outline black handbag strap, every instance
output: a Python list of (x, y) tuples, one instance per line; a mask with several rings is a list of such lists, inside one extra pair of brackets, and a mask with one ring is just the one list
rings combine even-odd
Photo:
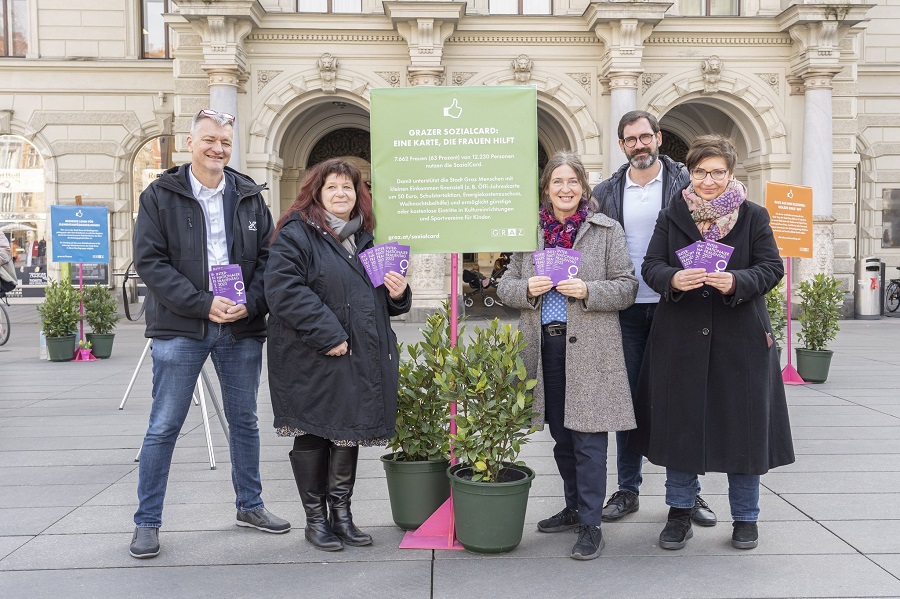
[(140, 278), (133, 269), (133, 260), (126, 269), (122, 285), (122, 293), (125, 317), (130, 321), (138, 321), (143, 315), (146, 304), (142, 302), (140, 310), (135, 317), (131, 317), (127, 286), (129, 279), (138, 279)]

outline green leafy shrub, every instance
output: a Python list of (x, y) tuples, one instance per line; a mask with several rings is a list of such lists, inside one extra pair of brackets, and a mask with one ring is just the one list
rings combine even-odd
[(783, 280), (765, 296), (766, 307), (768, 312), (773, 332), (774, 340), (779, 347), (784, 347), (787, 323), (785, 285)]
[(81, 319), (79, 312), (79, 292), (67, 281), (52, 280), (45, 288), (45, 298), (42, 304), (36, 307), (40, 315), (42, 330), (46, 338), (63, 337), (75, 334), (78, 323)]
[(827, 350), (828, 343), (835, 338), (839, 329), (839, 320), (843, 303), (843, 293), (838, 280), (820, 273), (815, 275), (812, 280), (801, 282), (799, 287), (800, 311), (798, 318), (801, 325), (801, 331), (798, 335), (799, 341), (806, 349), (817, 351)]
[(92, 332), (98, 334), (112, 334), (120, 318), (117, 313), (117, 305), (113, 296), (109, 289), (104, 286), (97, 284), (97, 285), (85, 287), (82, 295), (85, 308), (85, 320), (91, 328)]

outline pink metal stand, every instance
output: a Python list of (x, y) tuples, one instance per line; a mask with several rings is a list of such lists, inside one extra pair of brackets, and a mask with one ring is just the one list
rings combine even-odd
[[(80, 304), (79, 311), (82, 317), (79, 322), (79, 341), (83, 342), (85, 338), (84, 335), (84, 323), (83, 319), (85, 310), (82, 297), (84, 285), (83, 282), (83, 263), (79, 263), (79, 289), (80, 293), (79, 302)], [(74, 361), (96, 361), (97, 359), (92, 353), (92, 349), (82, 349), (80, 348), (75, 350)]]
[(786, 340), (787, 364), (782, 372), (783, 380), (784, 384), (791, 385), (801, 385), (808, 384), (800, 376), (792, 364), (792, 341), (791, 308), (791, 299), (792, 263), (793, 258), (787, 257), (786, 282), (786, 303), (787, 329)]
[[(453, 508), (452, 489), (451, 497), (445, 502), (415, 531), (406, 532), (399, 548), (404, 549), (460, 550), (464, 549), (455, 537), (455, 522)], [(451, 347), (455, 347), (457, 343), (458, 327), (458, 254), (454, 252), (451, 256), (451, 320), (450, 325)], [(455, 435), (457, 431), (455, 418), (450, 418), (450, 434)], [(450, 414), (454, 417), (457, 413), (456, 402), (450, 402)], [(451, 443), (451, 464), (455, 464), (456, 460)]]

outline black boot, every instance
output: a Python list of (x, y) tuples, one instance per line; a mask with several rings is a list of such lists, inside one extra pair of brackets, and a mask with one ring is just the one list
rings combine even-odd
[(372, 544), (372, 537), (358, 529), (353, 522), (350, 509), (351, 499), (355, 482), (359, 447), (340, 447), (332, 445), (328, 475), (328, 499), (330, 506), (330, 519), (331, 529), (345, 544), (353, 546), (362, 546)]
[(328, 522), (326, 497), (329, 461), (329, 447), (305, 451), (292, 450), (289, 455), (297, 486), (306, 515), (305, 538), (317, 549), (324, 551), (337, 551), (343, 549), (343, 543), (333, 532)]
[(683, 548), (688, 540), (693, 536), (691, 522), (692, 508), (685, 509), (670, 507), (667, 523), (659, 537), (659, 546), (664, 549), (677, 550)]

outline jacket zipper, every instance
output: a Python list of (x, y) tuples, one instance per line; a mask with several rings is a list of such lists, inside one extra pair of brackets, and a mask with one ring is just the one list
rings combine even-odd
[(348, 302), (347, 306), (348, 322), (348, 355), (352, 356), (352, 315), (351, 306)]

